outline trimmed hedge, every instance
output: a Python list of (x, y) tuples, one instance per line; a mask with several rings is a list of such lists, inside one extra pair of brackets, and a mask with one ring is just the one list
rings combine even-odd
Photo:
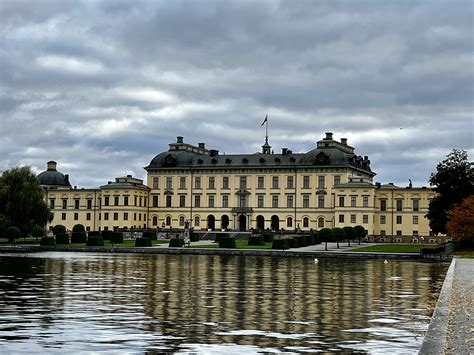
[(44, 235), (44, 230), (43, 228), (39, 226), (35, 226), (34, 228), (33, 226), (31, 233), (33, 237), (37, 239), (43, 237)]
[(58, 233), (56, 236), (56, 244), (69, 244), (69, 235), (66, 233)]
[(112, 233), (115, 233), (111, 230), (104, 230), (101, 232), (101, 236), (103, 240), (110, 240), (110, 237)]
[(84, 225), (80, 224), (77, 224), (73, 226), (72, 231), (75, 232), (84, 232), (86, 231)]
[(123, 233), (119, 232), (112, 232), (110, 235), (110, 242), (114, 244), (119, 244), (123, 243)]
[(236, 248), (236, 245), (235, 238), (227, 237), (221, 237), (219, 241), (219, 248)]
[(66, 227), (63, 225), (55, 225), (53, 228), (52, 233), (53, 231), (53, 235), (56, 235), (60, 233), (66, 233)]
[(248, 241), (248, 245), (251, 246), (261, 246), (265, 245), (265, 242), (264, 237), (260, 235), (255, 235), (257, 236), (250, 236)]
[(87, 240), (87, 246), (104, 246), (104, 241), (102, 237), (89, 237)]
[(273, 239), (272, 249), (279, 249), (283, 250), (285, 249), (289, 249), (289, 244), (288, 239), (275, 239), (274, 241)]
[(306, 234), (305, 236), (308, 247), (310, 245), (315, 245), (316, 243), (316, 242), (315, 238), (313, 234)]
[(198, 233), (190, 232), (190, 241), (193, 242), (199, 241), (199, 235)]
[(155, 231), (144, 231), (142, 234), (142, 238), (147, 238), (151, 240), (149, 241), (153, 240), (157, 240), (157, 235)]
[(307, 240), (306, 236), (298, 236), (293, 238), (298, 241), (299, 248), (300, 247), (304, 247), (308, 246)]
[(152, 243), (150, 239), (148, 238), (137, 238), (135, 241), (135, 247), (151, 247), (152, 245)]
[(56, 241), (54, 237), (43, 237), (42, 239), (41, 237), (40, 244), (42, 246), (54, 246), (56, 245)]
[[(71, 237), (71, 243), (78, 243), (85, 244), (87, 241), (87, 236), (85, 232), (72, 232)], [(91, 235), (89, 232), (89, 236), (91, 237)]]
[(271, 232), (263, 232), (262, 235), (264, 239), (265, 242), (268, 243), (273, 242), (274, 240), (274, 234)]
[(228, 234), (224, 233), (217, 233), (215, 238), (214, 242), (221, 242), (219, 241), (223, 238), (227, 238), (228, 236)]
[(101, 236), (101, 232), (99, 231), (90, 231), (86, 234), (90, 237), (99, 237)]
[(298, 248), (300, 247), (298, 239), (294, 238), (290, 238), (289, 240), (288, 238), (289, 247), (292, 248)]
[(176, 238), (172, 238), (169, 243), (169, 247), (183, 247), (184, 245), (184, 239)]

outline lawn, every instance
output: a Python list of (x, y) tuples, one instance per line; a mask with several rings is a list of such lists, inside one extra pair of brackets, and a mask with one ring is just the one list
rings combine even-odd
[(462, 258), (474, 258), (474, 249), (462, 249), (457, 251), (453, 253), (452, 254), (452, 255), (461, 257)]
[(424, 247), (429, 247), (434, 245), (418, 244), (381, 244), (377, 245), (352, 249), (349, 251), (356, 252), (367, 252), (372, 253), (370, 252), (393, 253), (420, 253), (420, 249)]
[[(271, 249), (272, 247), (272, 243), (265, 243), (265, 245), (261, 246), (249, 246), (247, 240), (236, 240), (236, 249)], [(217, 243), (209, 243), (211, 244), (199, 245), (191, 245), (191, 248), (193, 248), (202, 249), (200, 248), (206, 249), (219, 248), (219, 244)]]

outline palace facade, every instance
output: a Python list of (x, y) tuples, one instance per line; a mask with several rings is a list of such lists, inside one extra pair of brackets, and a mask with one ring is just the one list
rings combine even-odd
[(357, 155), (346, 139), (334, 140), (332, 133), (326, 133), (325, 137), (316, 143), (315, 148), (305, 153), (295, 153), (286, 147), (276, 154), (266, 140), (261, 151), (253, 154), (225, 155), (213, 149), (207, 149), (203, 142), (196, 145), (185, 143), (183, 137), (178, 137), (175, 143), (169, 144), (169, 149), (155, 156), (145, 168), (147, 175), (146, 183), (131, 176), (119, 177), (105, 185), (91, 189), (78, 189), (71, 186), (68, 175), (64, 175), (57, 170), (55, 162), (49, 162), (47, 170), (37, 176), (46, 193), (46, 197), (54, 217), (49, 227), (61, 223), (71, 230), (74, 224), (81, 223), (89, 230), (148, 228), (184, 228), (186, 221), (196, 230), (230, 229), (244, 231), (252, 229), (293, 230), (304, 230), (361, 225), (366, 229), (370, 239), (385, 241), (436, 241), (426, 218), (429, 202), (436, 194), (429, 188), (400, 187), (390, 184), (374, 183), (373, 179), (376, 174), (372, 171), (369, 158)]

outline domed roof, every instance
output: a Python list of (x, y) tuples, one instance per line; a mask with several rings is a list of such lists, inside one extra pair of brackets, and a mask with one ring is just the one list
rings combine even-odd
[(301, 157), (300, 162), (302, 164), (323, 164), (327, 165), (331, 164), (338, 165), (348, 164), (349, 160), (348, 154), (345, 153), (338, 149), (334, 148), (328, 148), (324, 149), (316, 148), (306, 153)]
[(71, 187), (68, 176), (63, 174), (56, 170), (56, 162), (51, 161), (47, 163), (47, 170), (37, 175), (37, 179), (42, 186), (47, 187)]
[(147, 168), (159, 167), (183, 166), (187, 166), (192, 165), (193, 160), (195, 157), (197, 155), (187, 151), (166, 151), (159, 154), (153, 158)]

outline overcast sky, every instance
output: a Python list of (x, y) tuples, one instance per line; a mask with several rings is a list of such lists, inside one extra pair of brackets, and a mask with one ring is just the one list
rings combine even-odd
[(453, 148), (466, 149), (473, 160), (474, 64), (473, 1), (300, 1), (245, 1), (241, 0), (145, 1), (116, 0), (98, 1), (0, 0), (0, 76), (0, 171), (21, 165), (29, 165), (38, 173), (46, 169), (46, 161), (57, 160), (59, 171), (70, 174), (71, 183), (80, 187), (96, 187), (125, 174), (145, 178), (144, 167), (180, 135), (189, 143), (205, 142), (207, 147), (227, 153), (249, 153), (261, 150), (266, 132), (259, 126), (268, 112), (270, 143), (276, 153), (286, 146), (296, 152), (310, 151), (328, 130), (337, 138), (346, 137), (359, 155), (369, 155), (377, 181), (407, 185), (410, 178), (416, 186), (426, 185), (430, 174)]

